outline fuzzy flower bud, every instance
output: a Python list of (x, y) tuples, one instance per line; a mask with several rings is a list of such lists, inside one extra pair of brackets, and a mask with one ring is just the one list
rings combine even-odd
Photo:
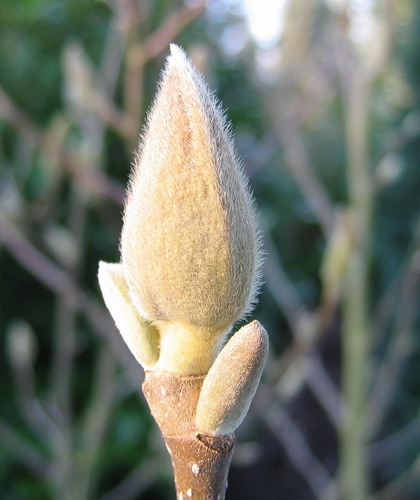
[(222, 111), (200, 76), (192, 67), (181, 49), (173, 44), (158, 92), (148, 120), (148, 124), (134, 169), (125, 213), (121, 244), (122, 259), (131, 295), (141, 315), (150, 321), (163, 320), (174, 320), (207, 328), (229, 329), (232, 324), (249, 311), (255, 298), (258, 284), (258, 242), (252, 198), (234, 150), (231, 137)]

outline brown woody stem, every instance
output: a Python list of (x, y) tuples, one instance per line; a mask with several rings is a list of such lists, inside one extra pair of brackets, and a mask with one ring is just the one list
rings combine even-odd
[(215, 436), (199, 433), (195, 424), (196, 407), (205, 375), (182, 377), (166, 372), (149, 372), (145, 376), (145, 380), (142, 388), (152, 414), (161, 429), (167, 448), (171, 457), (175, 478), (175, 483), (178, 500), (184, 500), (194, 498), (202, 500), (224, 500), (227, 483), (227, 478), (235, 441), (234, 434), (223, 436)]

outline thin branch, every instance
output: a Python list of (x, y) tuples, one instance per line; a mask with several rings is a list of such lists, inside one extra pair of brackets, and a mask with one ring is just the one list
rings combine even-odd
[(372, 347), (373, 353), (378, 348), (386, 332), (387, 327), (391, 324), (393, 318), (400, 298), (402, 283), (405, 281), (407, 273), (411, 272), (410, 266), (405, 262), (403, 262), (395, 273), (386, 289), (378, 301), (373, 314), (372, 341)]
[(0, 441), (4, 447), (8, 449), (14, 457), (37, 476), (42, 478), (47, 481), (51, 480), (52, 473), (48, 462), (31, 446), (7, 423), (0, 417)]
[(73, 485), (74, 487), (75, 498), (90, 498), (92, 489), (96, 481), (95, 467), (111, 414), (114, 401), (114, 387), (113, 383), (116, 367), (115, 357), (109, 352), (107, 346), (101, 346), (96, 365), (96, 370), (92, 393), (92, 399), (88, 408), (82, 428), (83, 450), (82, 456), (77, 453), (74, 458), (76, 471), (77, 483)]
[(31, 244), (28, 241), (23, 235), (7, 218), (0, 210), (0, 242), (10, 253), (12, 257), (23, 265), (27, 269), (41, 282), (54, 292), (62, 294), (70, 290), (74, 291), (75, 285), (71, 277), (63, 270), (53, 263)]
[(7, 122), (22, 132), (28, 139), (38, 143), (42, 140), (42, 130), (37, 126), (17, 107), (4, 90), (0, 86), (0, 116)]
[(108, 342), (130, 375), (130, 379), (133, 388), (137, 393), (140, 374), (139, 366), (120, 337), (107, 311), (97, 303), (95, 299), (79, 288), (70, 275), (50, 260), (31, 244), (19, 230), (9, 222), (5, 216), (0, 211), (0, 242), (8, 251), (10, 255), (50, 290), (58, 294), (65, 295), (71, 292), (76, 298), (77, 306), (80, 311), (84, 313), (94, 329)]
[(410, 498), (410, 490), (413, 485), (418, 485), (420, 474), (420, 457), (418, 457), (409, 469), (400, 474), (397, 478), (390, 482), (382, 490), (375, 492), (375, 500), (393, 500), (397, 499)]
[(113, 96), (117, 86), (124, 54), (122, 41), (116, 25), (117, 21), (113, 18), (113, 25), (107, 31), (102, 52), (100, 64), (98, 71), (98, 83), (104, 95), (109, 99)]
[(301, 191), (306, 202), (322, 227), (324, 235), (327, 237), (332, 233), (335, 222), (335, 215), (334, 207), (326, 191), (314, 173), (297, 117), (295, 112), (289, 109), (285, 113), (281, 115), (277, 121), (277, 128), (284, 153), (285, 164)]
[(267, 256), (264, 265), (264, 275), (272, 296), (275, 301), (284, 314), (292, 331), (298, 336), (297, 328), (300, 322), (301, 317), (307, 312), (305, 307), (299, 296), (295, 287), (289, 278), (281, 263), (280, 257), (270, 236), (266, 234), (264, 240), (264, 246)]
[(420, 448), (420, 422), (419, 418), (415, 418), (402, 428), (383, 439), (374, 443), (369, 446), (369, 455), (373, 465), (375, 467), (381, 466), (384, 462), (390, 461), (394, 461), (396, 456), (408, 447), (413, 445), (413, 443), (418, 443), (417, 448)]
[(319, 498), (327, 488), (330, 490), (334, 488), (330, 475), (311, 450), (304, 436), (298, 426), (292, 421), (284, 410), (277, 404), (272, 403), (269, 409), (265, 407), (259, 411), (260, 418), (268, 427), (283, 447), (296, 470), (306, 482), (315, 496)]
[(126, 41), (126, 69), (124, 79), (124, 114), (127, 118), (127, 132), (125, 136), (128, 142), (127, 146), (131, 150), (136, 144), (141, 123), (143, 94), (142, 90), (143, 84), (143, 69), (145, 64), (162, 53), (183, 29), (203, 12), (206, 4), (206, 0), (200, 0), (186, 3), (167, 17), (159, 27), (142, 41), (138, 30), (140, 22), (140, 14), (139, 7), (135, 2), (128, 0), (119, 2), (120, 14), (124, 20), (123, 25)]
[(319, 357), (315, 352), (303, 358), (303, 365), (305, 369), (306, 379), (306, 383), (316, 398), (323, 408), (330, 421), (337, 430), (339, 428), (341, 416), (340, 412), (341, 400), (340, 392), (337, 389), (323, 366)]
[(142, 46), (140, 36), (141, 7), (134, 1), (125, 1), (120, 3), (127, 12), (123, 13), (126, 20), (125, 26), (126, 52), (126, 65), (123, 82), (124, 86), (124, 109), (132, 125), (131, 135), (127, 136), (128, 146), (131, 150), (136, 144), (141, 123), (141, 119), (143, 110), (144, 84), (144, 64), (138, 64), (136, 53), (142, 50)]
[[(368, 462), (366, 453), (367, 423), (367, 384), (371, 319), (368, 305), (370, 292), (369, 273), (369, 264), (372, 206), (374, 195), (372, 177), (368, 167), (370, 162), (368, 142), (369, 132), (369, 106), (374, 85), (389, 58), (390, 38), (386, 35), (384, 40), (379, 40), (378, 45), (384, 44), (375, 55), (367, 54), (364, 60), (359, 60), (346, 25), (341, 34), (341, 39), (337, 45), (346, 55), (346, 65), (339, 61), (337, 66), (341, 78), (343, 99), (345, 103), (345, 133), (347, 160), (346, 172), (355, 245), (348, 260), (348, 269), (346, 274), (343, 303), (343, 383), (343, 423), (340, 438), (340, 451), (342, 494), (346, 497), (360, 500), (368, 497)], [(377, 20), (384, 23), (391, 31), (392, 25), (389, 17), (384, 21), (381, 10)], [(390, 13), (390, 2), (385, 0), (386, 15)]]
[(208, 0), (196, 0), (191, 2), (187, 2), (181, 7), (166, 18), (160, 26), (156, 30), (143, 40), (142, 44), (137, 53), (133, 55), (134, 60), (137, 65), (143, 65), (150, 60), (155, 58), (167, 48), (168, 44), (174, 40), (182, 30), (203, 12)]
[(132, 118), (124, 112), (120, 111), (114, 103), (106, 97), (106, 95), (97, 88), (93, 90), (91, 106), (94, 111), (103, 122), (108, 125), (124, 138), (132, 136), (135, 133), (137, 133), (137, 129), (134, 125)]
[[(68, 294), (59, 294), (57, 300), (57, 317), (53, 347), (51, 374), (51, 385), (62, 419), (62, 427), (69, 427), (71, 419), (71, 381), (74, 357), (76, 346), (76, 332), (77, 300), (75, 294), (70, 290)], [(69, 208), (67, 216), (67, 226), (73, 236), (76, 247), (78, 249), (76, 257), (67, 271), (77, 280), (81, 263), (86, 220), (86, 209), (87, 199), (82, 192), (73, 185), (70, 191)]]
[(99, 497), (99, 500), (134, 500), (139, 497), (147, 488), (157, 480), (161, 466), (162, 458), (153, 458), (147, 457), (149, 458), (137, 467), (115, 487)]
[(90, 166), (83, 163), (62, 144), (46, 134), (21, 110), (16, 105), (0, 86), (0, 114), (8, 123), (14, 127), (28, 139), (37, 143), (47, 158), (51, 158), (54, 163), (58, 157), (64, 169), (72, 176), (76, 183), (90, 189), (95, 193), (99, 193), (114, 201), (118, 204), (122, 204), (125, 197), (125, 189), (116, 181), (108, 177), (97, 169), (90, 168)]
[(300, 317), (299, 335), (295, 336), (290, 345), (283, 351), (281, 356), (272, 367), (269, 373), (270, 380), (274, 383), (278, 382), (279, 386), (281, 386), (283, 380), (287, 380), (287, 373), (293, 366), (296, 361), (308, 355), (320, 339), (323, 333), (319, 327), (319, 319), (317, 313), (308, 312)]
[(41, 403), (37, 399), (34, 391), (35, 377), (31, 366), (29, 369), (22, 370), (17, 367), (13, 370), (15, 386), (15, 394), (20, 410), (21, 416), (24, 420), (26, 424), (35, 434), (39, 434), (50, 437), (56, 431), (55, 427), (46, 413)]
[(419, 249), (413, 253), (413, 255), (408, 266), (408, 271), (405, 276), (401, 291), (399, 309), (386, 352), (379, 367), (377, 368), (374, 382), (369, 400), (369, 429), (370, 433), (377, 431), (380, 426), (395, 390), (404, 361), (409, 353), (412, 346), (412, 333), (418, 307), (418, 292), (420, 288), (420, 270), (417, 262)]

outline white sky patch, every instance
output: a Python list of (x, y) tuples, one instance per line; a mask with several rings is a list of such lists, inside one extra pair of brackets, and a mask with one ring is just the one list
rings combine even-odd
[(257, 44), (264, 46), (269, 46), (275, 43), (280, 39), (284, 25), (284, 15), (289, 0), (242, 0), (244, 7), (247, 21), (250, 32)]

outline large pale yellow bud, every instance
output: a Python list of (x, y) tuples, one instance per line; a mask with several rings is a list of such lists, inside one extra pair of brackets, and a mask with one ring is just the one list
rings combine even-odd
[(171, 49), (156, 98), (151, 111), (132, 174), (121, 240), (122, 263), (131, 298), (142, 317), (164, 329), (167, 323), (193, 326), (192, 331), (225, 332), (240, 318), (252, 308), (259, 282), (258, 237), (252, 198), (234, 149), (227, 123), (220, 107), (199, 75), (190, 64), (182, 50), (171, 44)]

